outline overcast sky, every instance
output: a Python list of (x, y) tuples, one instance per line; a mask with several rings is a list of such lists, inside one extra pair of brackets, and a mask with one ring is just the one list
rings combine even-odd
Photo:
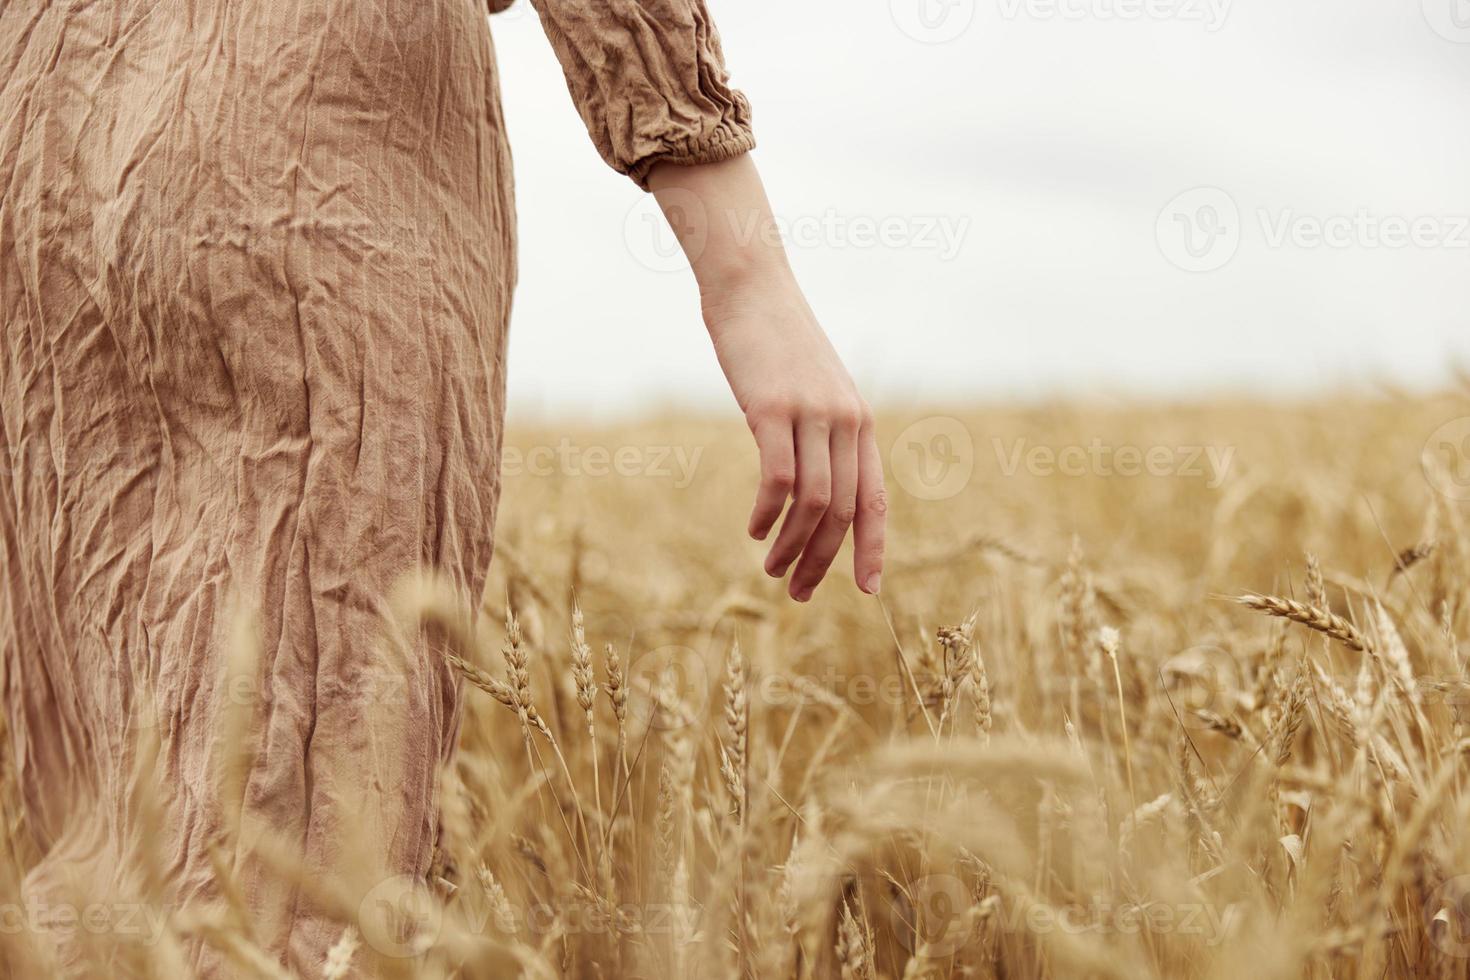
[[(760, 164), (804, 288), (855, 377), (875, 404), (1041, 397), (1080, 390), (1169, 396), (1246, 388), (1284, 396), (1367, 382), (1436, 385), (1470, 349), (1470, 0), (1009, 0), (710, 0), (735, 82), (753, 102)], [(732, 406), (700, 323), (692, 279), (666, 256), (650, 199), (601, 164), (570, 102), (559, 68), (527, 0), (492, 20), (515, 159), (522, 256), (510, 351), (512, 417)]]

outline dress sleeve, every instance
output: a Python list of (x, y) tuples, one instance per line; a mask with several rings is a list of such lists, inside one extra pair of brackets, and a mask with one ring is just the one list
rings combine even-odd
[(597, 149), (608, 164), (646, 189), (648, 172), (661, 161), (687, 165), (716, 162), (741, 155), (754, 147), (749, 103), (741, 93), (730, 86), (718, 35), (703, 0), (532, 0), (563, 69), (573, 98)]

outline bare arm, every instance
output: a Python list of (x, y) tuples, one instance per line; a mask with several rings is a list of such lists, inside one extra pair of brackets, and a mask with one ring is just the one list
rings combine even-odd
[(698, 281), (704, 318), (722, 368), (759, 447), (762, 475), (748, 533), (763, 541), (792, 500), (765, 564), (766, 573), (779, 578), (796, 562), (788, 589), (792, 598), (806, 602), (825, 575), (850, 527), (854, 531), (854, 581), (869, 594), (879, 590), (884, 545), (886, 498), (872, 415), (802, 294), (786, 258), (754, 160), (744, 155), (722, 162), (688, 166), (660, 163), (649, 172), (648, 183), (678, 236)]

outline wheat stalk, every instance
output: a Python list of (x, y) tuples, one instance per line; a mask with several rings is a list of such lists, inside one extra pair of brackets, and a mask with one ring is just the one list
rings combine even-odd
[(1317, 607), (1286, 598), (1248, 593), (1231, 599), (1243, 606), (1298, 623), (1332, 638), (1357, 651), (1370, 651), (1372, 647), (1368, 640), (1347, 620)]

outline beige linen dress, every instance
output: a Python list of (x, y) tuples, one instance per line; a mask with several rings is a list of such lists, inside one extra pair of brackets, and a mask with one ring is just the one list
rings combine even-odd
[[(215, 895), (208, 850), (220, 827), (214, 777), (231, 597), (239, 593), (258, 613), (263, 675), (244, 811), (303, 850), (308, 875), (335, 865), (339, 820), (365, 815), (396, 872), (427, 875), (436, 838), (436, 771), (453, 751), (461, 693), (439, 658), (422, 649), (410, 657), (408, 682), (385, 692), (374, 658), (386, 598), (401, 575), (429, 565), (477, 597), (489, 562), (497, 499), (506, 331), (516, 269), (512, 177), (485, 0), (0, 0), (0, 646), (4, 703), (29, 829), (42, 856), (26, 882), (34, 892), (122, 875), (138, 820), (127, 802), (134, 709), (150, 699), (158, 705), (166, 873), (179, 906)], [(717, 37), (702, 0), (537, 0), (538, 11), (596, 147), (611, 166), (641, 183), (658, 160), (690, 163), (728, 159), (752, 147), (747, 102), (729, 87)], [(306, 895), (247, 880), (270, 947), (308, 976), (342, 927), (315, 916)], [(191, 947), (195, 968), (214, 973), (209, 952)]]

